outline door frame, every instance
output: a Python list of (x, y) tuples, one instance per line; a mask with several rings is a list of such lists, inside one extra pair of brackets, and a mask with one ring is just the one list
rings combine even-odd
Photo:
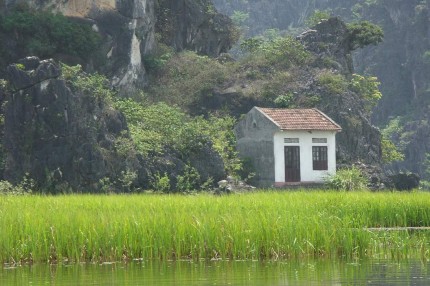
[(284, 162), (285, 178), (285, 182), (301, 182), (301, 173), (300, 150), (300, 146), (284, 146)]

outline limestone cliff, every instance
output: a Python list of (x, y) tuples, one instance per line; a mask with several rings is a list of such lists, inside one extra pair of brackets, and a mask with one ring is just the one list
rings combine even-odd
[(380, 0), (376, 1), (352, 0), (277, 0), (270, 1), (258, 0), (249, 1), (232, 0), (214, 0), (215, 5), (219, 11), (231, 15), (242, 13), (248, 16), (243, 23), (243, 31), (249, 36), (263, 33), (266, 29), (275, 28), (292, 32), (301, 31), (307, 18), (317, 9), (327, 11), (333, 15), (340, 16), (347, 21), (368, 20), (383, 27), (385, 34), (383, 43), (357, 51), (353, 54), (355, 69), (358, 73), (376, 75), (381, 82), (381, 90), (383, 96), (373, 113), (372, 122), (383, 129), (391, 121), (400, 119), (399, 132), (395, 132), (391, 137), (399, 148), (406, 153), (405, 161), (397, 163), (392, 167), (396, 169), (414, 171), (424, 176), (426, 167), (425, 163), (426, 153), (430, 153), (430, 143), (427, 136), (429, 129), (427, 124), (429, 111), (430, 53), (430, 1), (414, 0)]
[(26, 175), (35, 180), (39, 186), (43, 186), (45, 190), (55, 192), (73, 190), (89, 191), (94, 190), (100, 179), (108, 177), (113, 180), (128, 170), (136, 170), (140, 168), (139, 161), (131, 156), (121, 157), (115, 150), (115, 139), (121, 136), (127, 136), (127, 125), (122, 114), (108, 106), (103, 99), (87, 94), (71, 90), (61, 75), (61, 71), (55, 62), (51, 60), (40, 61), (36, 56), (22, 60), (17, 64), (8, 66), (10, 90), (1, 100), (5, 102), (4, 111), (4, 143), (5, 155), (4, 178), (12, 182), (19, 182)]
[[(135, 0), (125, 1), (103, 0), (51, 0), (47, 1), (29, 0), (10, 0), (0, 5), (0, 14), (24, 4), (34, 9), (51, 11), (90, 22), (94, 30), (103, 35), (103, 43), (100, 48), (102, 51), (105, 64), (99, 68), (112, 79), (112, 84), (124, 93), (132, 92), (138, 88), (142, 88), (147, 83), (146, 70), (144, 63), (144, 58), (157, 50), (156, 31), (163, 41), (177, 50), (190, 49), (206, 55), (217, 56), (220, 52), (225, 52), (231, 47), (234, 40), (233, 27), (229, 18), (216, 12), (210, 2), (206, 0), (197, 1), (181, 0)], [(10, 63), (20, 58), (29, 55), (17, 55)], [(91, 69), (91, 62), (87, 62), (87, 68)]]
[(157, 0), (157, 22), (156, 29), (164, 43), (175, 48), (178, 52), (185, 49), (195, 51), (199, 53), (214, 56), (228, 52), (236, 40), (235, 29), (230, 19), (226, 16), (218, 13), (210, 0)]
[(52, 60), (40, 60), (35, 57), (29, 57), (7, 67), (9, 88), (0, 86), (0, 102), (4, 107), (4, 124), (0, 125), (4, 148), (0, 151), (4, 164), (3, 169), (4, 179), (17, 183), (25, 177), (33, 179), (43, 192), (50, 192), (54, 193), (76, 191), (84, 192), (113, 191), (121, 192), (130, 191), (134, 187), (146, 189), (153, 185), (154, 175), (167, 175), (174, 188), (178, 179), (190, 167), (196, 169), (199, 176), (197, 180), (199, 184), (212, 179), (221, 180), (225, 175), (223, 160), (210, 141), (206, 144), (189, 150), (185, 158), (173, 146), (164, 146), (165, 150), (144, 155), (138, 152), (130, 136), (126, 119), (122, 113), (113, 108), (112, 99), (85, 88), (65, 76), (63, 70)]

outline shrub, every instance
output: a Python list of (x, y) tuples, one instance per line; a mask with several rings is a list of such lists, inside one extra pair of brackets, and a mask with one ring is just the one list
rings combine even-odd
[(200, 99), (201, 95), (210, 95), (215, 88), (230, 77), (229, 65), (224, 65), (213, 59), (206, 56), (197, 55), (195, 52), (186, 51), (170, 57), (159, 70), (150, 88), (151, 96), (157, 101), (163, 101), (169, 104), (178, 106), (184, 109), (188, 108), (191, 104)]
[(230, 17), (235, 25), (238, 26), (243, 26), (245, 23), (249, 18), (249, 13), (244, 12), (242, 11), (238, 11), (236, 9)]
[(96, 73), (89, 75), (82, 71), (81, 65), (69, 66), (65, 64), (61, 64), (61, 68), (63, 77), (66, 80), (71, 84), (73, 88), (83, 93), (90, 94), (94, 95), (97, 99), (107, 100), (108, 101), (112, 100), (115, 95), (113, 91), (109, 87), (109, 83), (108, 79), (104, 76), (100, 74)]
[(333, 94), (339, 94), (343, 93), (347, 90), (348, 84), (344, 76), (340, 74), (336, 74), (330, 71), (326, 70), (317, 76), (318, 83), (324, 87), (329, 92)]
[(156, 174), (155, 174), (152, 180), (151, 184), (154, 191), (158, 191), (161, 192), (166, 193), (170, 192), (171, 188), (170, 180), (167, 174), (161, 175), (158, 173)]
[(384, 33), (381, 27), (367, 21), (362, 21), (358, 22), (350, 23), (347, 25), (349, 41), (351, 50), (354, 50), (358, 48), (362, 48), (368, 45), (375, 45), (383, 41)]
[(291, 104), (293, 100), (293, 95), (292, 93), (288, 93), (288, 94), (281, 95), (277, 97), (274, 101), (275, 105), (280, 108), (286, 108), (291, 107)]
[(55, 14), (43, 11), (33, 11), (26, 8), (22, 8), (14, 10), (10, 13), (0, 17), (0, 32), (4, 32), (10, 34), (12, 38), (17, 38), (17, 42), (18, 48), (25, 54), (29, 54), (36, 55), (42, 58), (52, 57), (55, 54), (62, 53), (87, 59), (97, 51), (100, 45), (101, 39), (98, 33), (94, 32), (89, 24), (78, 23), (60, 14)]
[(326, 10), (315, 10), (313, 14), (305, 21), (305, 23), (308, 27), (312, 27), (316, 25), (322, 21), (322, 20), (326, 20), (330, 18), (330, 11)]
[(404, 160), (404, 154), (398, 151), (397, 147), (386, 137), (382, 134), (381, 143), (382, 155), (382, 159), (383, 163), (389, 163), (395, 161), (400, 161)]
[(381, 98), (382, 94), (379, 90), (380, 83), (376, 77), (368, 76), (364, 76), (356, 74), (353, 74), (350, 84), (351, 89), (356, 92), (363, 97), (366, 101), (365, 108), (369, 111), (375, 107), (378, 102)]
[(400, 172), (400, 173), (393, 175), (389, 176), (389, 177), (392, 181), (396, 190), (404, 191), (407, 190), (409, 191), (416, 188), (420, 185), (420, 177), (416, 174), (408, 172), (409, 173)]
[(308, 62), (311, 57), (311, 55), (300, 42), (289, 36), (284, 37), (278, 37), (268, 40), (256, 37), (245, 40), (241, 45), (241, 49), (246, 52), (251, 53), (251, 56), (262, 56), (266, 59), (266, 64), (287, 67), (294, 65), (302, 65)]
[(336, 174), (328, 176), (326, 179), (326, 184), (329, 188), (342, 191), (347, 191), (362, 190), (367, 189), (368, 180), (363, 174), (357, 167), (353, 166), (354, 167), (338, 170)]
[(187, 193), (198, 190), (200, 187), (200, 176), (196, 169), (188, 165), (186, 165), (183, 175), (181, 175), (177, 176), (176, 192), (177, 191), (183, 193)]

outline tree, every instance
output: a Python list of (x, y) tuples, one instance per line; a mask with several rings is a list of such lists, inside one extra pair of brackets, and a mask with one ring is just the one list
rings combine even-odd
[(363, 97), (366, 101), (366, 109), (369, 111), (376, 106), (376, 105), (381, 98), (382, 94), (379, 90), (380, 83), (376, 77), (368, 76), (364, 76), (357, 74), (353, 74), (350, 85), (351, 89)]
[(362, 48), (368, 45), (375, 45), (383, 41), (384, 33), (381, 27), (367, 21), (361, 21), (359, 22), (351, 23), (347, 25), (349, 42), (351, 51), (358, 48)]
[(315, 10), (315, 12), (307, 19), (306, 19), (305, 23), (308, 27), (312, 27), (316, 25), (322, 21), (330, 18), (330, 11), (326, 10)]

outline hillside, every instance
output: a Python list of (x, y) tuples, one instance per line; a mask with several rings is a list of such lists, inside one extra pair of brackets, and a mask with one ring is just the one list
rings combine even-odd
[[(380, 131), (370, 123), (372, 109), (379, 99), (378, 83), (374, 77), (353, 74), (352, 52), (361, 46), (358, 35), (338, 17), (325, 21), (299, 37), (279, 36), (246, 42), (241, 49), (243, 56), (238, 61), (226, 54), (240, 35), (230, 19), (218, 13), (210, 1), (171, 0), (119, 2), (117, 1), (83, 1), (18, 1), (14, 5), (1, 2), (0, 34), (3, 52), (1, 60), (3, 77), (1, 94), (4, 105), (4, 178), (17, 183), (25, 177), (33, 178), (41, 188), (63, 185), (60, 189), (53, 188), (50, 192), (105, 190), (124, 191), (145, 188), (188, 191), (203, 185), (207, 186), (229, 174), (246, 176), (243, 164), (236, 159), (232, 131), (234, 120), (254, 106), (317, 107), (329, 115), (344, 128), (339, 136), (338, 161), (344, 164), (363, 162), (377, 169), (383, 157)], [(19, 60), (29, 55), (55, 59), (45, 62), (35, 58)], [(83, 68), (60, 65), (56, 60), (72, 65), (80, 64)], [(375, 185), (381, 182), (379, 175), (373, 172)], [(62, 28), (49, 33), (53, 26)], [(57, 17), (46, 10), (60, 13)], [(65, 46), (65, 38), (71, 41)]]
[(404, 161), (385, 166), (396, 171), (400, 170), (416, 172), (426, 179), (430, 179), (428, 171), (430, 161), (426, 159), (430, 149), (428, 121), (429, 107), (429, 74), (430, 29), (429, 1), (413, 0), (378, 0), (374, 1), (356, 0), (280, 0), (266, 1), (214, 0), (215, 6), (222, 12), (230, 16), (240, 24), (247, 37), (262, 34), (268, 29), (277, 29), (291, 33), (297, 33), (306, 29), (306, 20), (317, 10), (326, 12), (334, 16), (339, 16), (348, 22), (367, 20), (379, 25), (384, 29), (384, 42), (376, 46), (371, 46), (354, 52), (354, 68), (357, 73), (376, 76), (381, 83), (380, 89), (383, 96), (374, 110), (372, 116), (372, 123), (382, 129), (386, 129), (385, 133), (405, 155)]

